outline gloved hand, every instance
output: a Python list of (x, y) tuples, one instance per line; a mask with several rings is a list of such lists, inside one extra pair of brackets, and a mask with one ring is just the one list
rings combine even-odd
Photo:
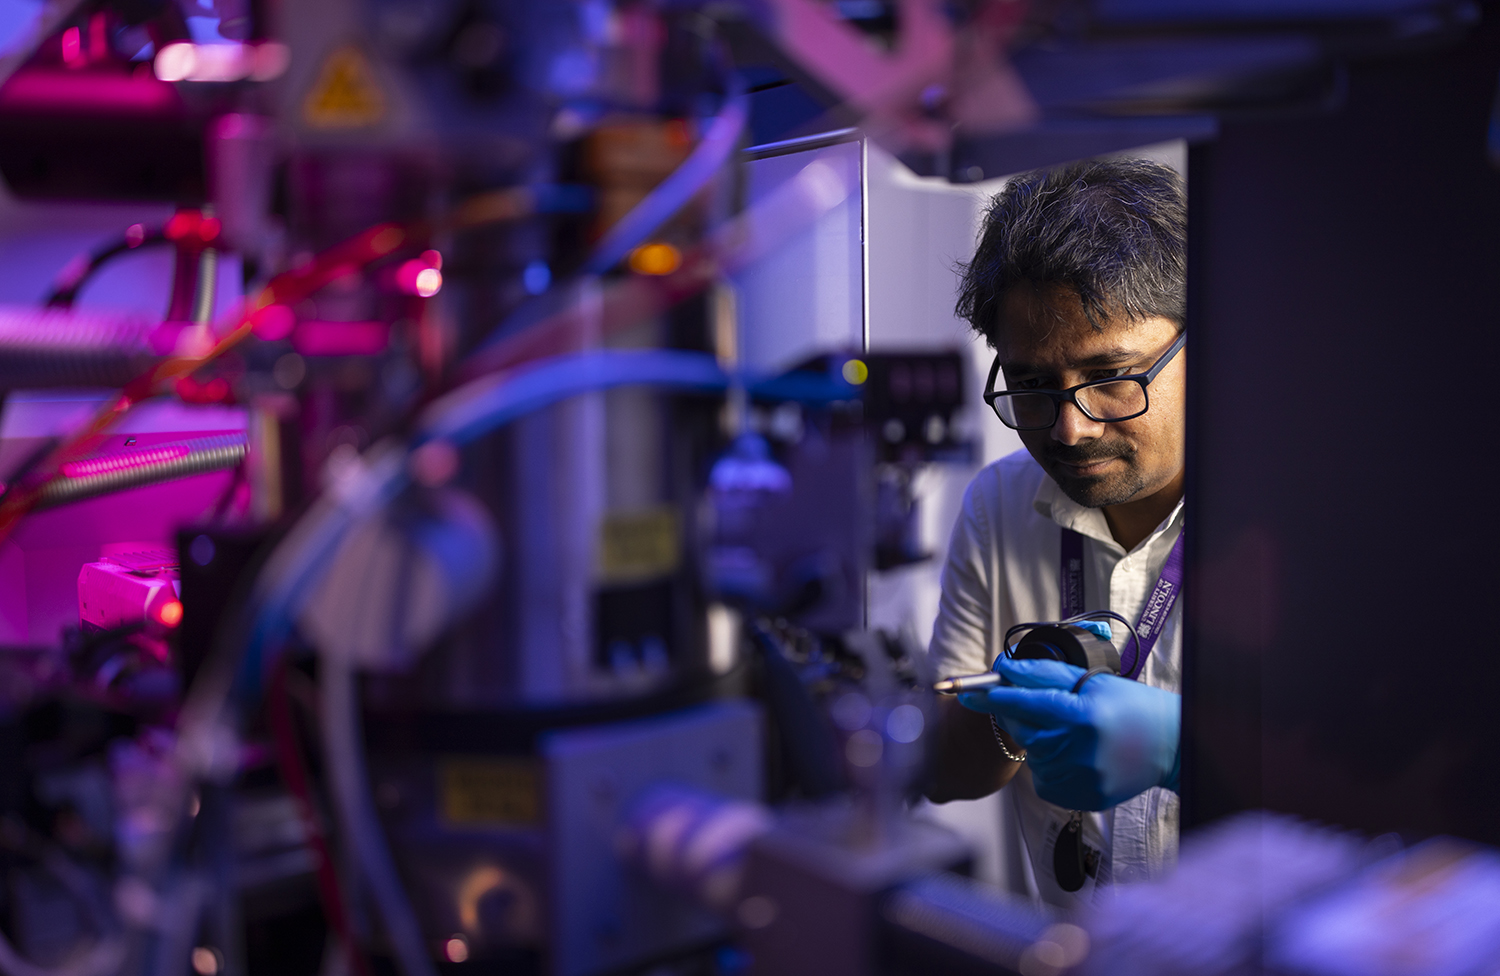
[(960, 694), (959, 701), (972, 710), (991, 713), (1018, 744), (1025, 748), (1035, 790), (1042, 799), (1067, 809), (1096, 811), (1110, 808), (1152, 787), (1179, 788), (1181, 696), (1135, 681), (1103, 673), (1090, 679), (1076, 695), (1070, 690), (1085, 671), (1062, 662), (1034, 659), (1013, 660), (1002, 656), (993, 667), (1015, 685)]

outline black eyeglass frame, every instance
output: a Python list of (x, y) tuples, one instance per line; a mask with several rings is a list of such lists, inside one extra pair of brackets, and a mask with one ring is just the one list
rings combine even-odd
[[(1033, 389), (1021, 390), (995, 390), (995, 384), (999, 374), (1000, 360), (997, 354), (989, 372), (983, 399), (1000, 421), (1012, 429), (1025, 431), (1051, 429), (1060, 415), (1063, 404), (1070, 403), (1085, 416), (1096, 422), (1110, 423), (1134, 419), (1148, 412), (1150, 404), (1148, 386), (1165, 367), (1185, 346), (1187, 332), (1183, 331), (1157, 361), (1146, 372), (1089, 381), (1064, 390)], [(1078, 391), (1097, 386), (1121, 382), (1137, 382), (1141, 386), (1145, 405), (1141, 410), (1128, 416), (1105, 419), (1093, 416), (1077, 399)], [(1053, 415), (1049, 423), (1041, 425), (1018, 426), (1007, 421), (1000, 413), (995, 401), (1003, 397), (1020, 395), (1043, 395), (1052, 399)]]

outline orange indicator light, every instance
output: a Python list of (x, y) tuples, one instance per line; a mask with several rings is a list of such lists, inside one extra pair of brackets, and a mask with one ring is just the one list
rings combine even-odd
[(631, 252), (629, 258), (629, 268), (640, 274), (658, 276), (669, 275), (681, 266), (681, 253), (672, 245), (659, 242), (641, 245)]

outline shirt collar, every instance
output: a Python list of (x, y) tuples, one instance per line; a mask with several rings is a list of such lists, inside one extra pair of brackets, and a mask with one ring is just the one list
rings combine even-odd
[[(1050, 476), (1044, 476), (1040, 481), (1033, 503), (1035, 510), (1044, 517), (1050, 519), (1060, 526), (1101, 542), (1117, 549), (1121, 548), (1112, 535), (1102, 509), (1085, 507), (1077, 503), (1067, 496)], [(1184, 506), (1185, 498), (1179, 500), (1167, 517), (1155, 528), (1142, 545), (1166, 530), (1180, 519)]]

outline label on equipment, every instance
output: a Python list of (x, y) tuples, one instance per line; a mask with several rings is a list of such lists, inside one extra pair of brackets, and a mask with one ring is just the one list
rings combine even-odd
[(444, 759), (439, 765), (439, 795), (442, 818), (451, 825), (472, 827), (534, 824), (540, 820), (539, 779), (534, 762), (526, 759), (509, 759), (465, 757)]
[(642, 511), (606, 514), (601, 526), (599, 552), (599, 573), (602, 582), (612, 584), (641, 582), (669, 575), (677, 569), (680, 560), (681, 536), (677, 511), (664, 507)]
[(386, 108), (384, 96), (371, 63), (363, 52), (353, 45), (345, 45), (335, 49), (321, 65), (315, 82), (303, 101), (303, 116), (309, 126), (322, 129), (356, 129), (374, 125), (384, 118)]

